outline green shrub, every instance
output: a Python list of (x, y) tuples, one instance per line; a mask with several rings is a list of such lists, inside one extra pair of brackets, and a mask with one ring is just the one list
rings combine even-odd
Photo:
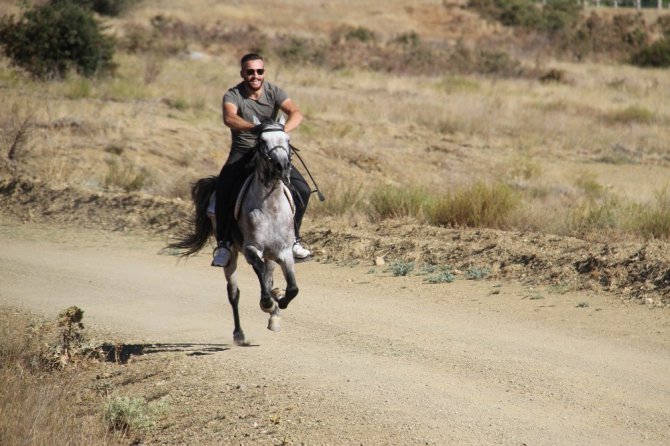
[(469, 280), (480, 280), (486, 278), (490, 275), (491, 271), (490, 267), (471, 267), (465, 272), (465, 277)]
[(580, 15), (582, 8), (581, 3), (573, 0), (554, 0), (546, 3), (542, 10), (542, 20), (539, 24), (542, 30), (552, 32), (556, 32), (571, 28), (576, 24)]
[(448, 63), (450, 71), (460, 73), (464, 73), (468, 74), (475, 73), (491, 76), (504, 77), (517, 77), (525, 73), (521, 62), (509, 54), (503, 51), (489, 50), (484, 49), (472, 50), (466, 46), (459, 42), (450, 53), (448, 57)]
[(392, 39), (390, 43), (400, 45), (402, 46), (412, 48), (418, 47), (421, 43), (421, 38), (416, 32), (412, 31), (410, 32), (401, 34)]
[(553, 0), (542, 6), (530, 0), (470, 0), (468, 7), (479, 12), (484, 17), (500, 22), (505, 26), (520, 27), (542, 31), (555, 32), (567, 29), (576, 23), (581, 11), (580, 3), (573, 0)]
[(456, 277), (448, 266), (442, 266), (439, 271), (426, 277), (423, 281), (433, 284), (447, 283), (451, 283), (455, 281)]
[(99, 14), (114, 17), (121, 15), (130, 5), (137, 2), (137, 0), (52, 0), (49, 2), (53, 5), (61, 3), (71, 3), (85, 9), (89, 9)]
[(317, 65), (322, 65), (325, 56), (321, 47), (318, 42), (300, 37), (294, 36), (280, 36), (275, 39), (275, 43), (274, 51), (282, 62), (289, 65), (293, 64), (296, 65), (309, 63)]
[(375, 32), (367, 28), (360, 26), (356, 27), (343, 25), (332, 32), (330, 37), (331, 43), (340, 43), (344, 41), (349, 42), (356, 41), (364, 43), (374, 43), (377, 39)]
[(505, 77), (515, 77), (520, 75), (523, 71), (520, 61), (511, 56), (507, 53), (503, 51), (492, 51), (482, 50), (477, 53), (475, 61), (475, 72), (486, 75), (493, 75)]
[(414, 270), (415, 266), (414, 262), (395, 261), (390, 264), (389, 269), (394, 276), (406, 276)]
[(114, 44), (111, 38), (102, 34), (100, 25), (89, 12), (76, 5), (66, 2), (50, 5), (36, 6), (26, 11), (17, 22), (11, 17), (4, 16), (0, 21), (0, 42), (6, 55), (11, 59), (12, 63), (26, 70), (38, 78), (64, 77), (71, 68), (78, 73), (87, 77), (112, 72), (115, 66), (112, 61), (114, 50)]
[(376, 39), (376, 34), (372, 31), (364, 27), (357, 27), (350, 30), (345, 34), (345, 40), (349, 41), (353, 40), (357, 40), (361, 42), (374, 42)]
[(494, 2), (499, 9), (499, 15), (498, 19), (503, 25), (510, 26), (521, 26), (531, 28), (542, 21), (541, 9), (528, 0), (496, 0)]
[(638, 52), (632, 56), (631, 61), (632, 64), (643, 67), (660, 67), (658, 68), (670, 67), (670, 38), (665, 38), (657, 41), (650, 45), (643, 48)]

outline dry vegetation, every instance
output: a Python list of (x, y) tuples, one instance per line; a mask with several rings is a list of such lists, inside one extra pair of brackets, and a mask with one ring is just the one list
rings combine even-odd
[[(398, 212), (429, 223), (441, 225), (498, 227), (577, 235), (599, 231), (604, 227), (635, 236), (668, 236), (662, 231), (631, 220), (641, 205), (648, 219), (667, 217), (668, 130), (670, 81), (665, 70), (643, 70), (628, 66), (553, 61), (541, 58), (519, 59), (527, 74), (520, 77), (460, 73), (444, 69), (444, 61), (431, 52), (421, 64), (421, 74), (386, 73), (371, 69), (365, 58), (370, 52), (361, 46), (339, 70), (300, 59), (311, 50), (307, 46), (281, 47), (278, 42), (299, 38), (308, 43), (321, 40), (351, 49), (371, 38), (383, 49), (400, 36), (415, 36), (423, 43), (453, 47), (487, 38), (509, 38), (509, 30), (492, 26), (471, 11), (440, 2), (422, 2), (414, 6), (368, 4), (355, 14), (343, 3), (333, 1), (315, 8), (293, 2), (297, 16), (279, 13), (285, 4), (262, 3), (269, 15), (257, 20), (252, 14), (257, 2), (245, 2), (244, 6), (201, 2), (185, 11), (180, 3), (143, 1), (123, 17), (106, 20), (124, 51), (117, 52), (118, 74), (113, 78), (93, 80), (72, 76), (63, 81), (46, 83), (30, 81), (3, 62), (0, 76), (3, 86), (3, 162), (9, 171), (59, 184), (105, 191), (145, 192), (149, 194), (187, 199), (189, 182), (203, 175), (215, 173), (226, 156), (229, 137), (220, 120), (219, 100), (224, 89), (238, 81), (237, 57), (256, 44), (272, 52), (268, 61), (269, 79), (283, 85), (304, 110), (307, 119), (294, 136), (330, 200), (324, 204), (313, 202), (310, 216), (358, 214), (375, 221), (382, 214), (365, 215), (370, 201), (397, 187), (428, 191), (412, 212)], [(456, 194), (466, 201), (478, 182), (493, 189), (502, 184), (515, 207), (497, 206), (492, 223), (443, 215)], [(617, 221), (602, 222), (591, 214), (601, 213), (604, 205)], [(381, 54), (388, 59), (399, 57), (396, 51)], [(542, 79), (542, 73), (560, 73)]]
[(0, 379), (3, 384), (0, 389), (0, 443), (6, 446), (59, 444), (75, 446), (84, 444), (97, 446), (121, 444), (122, 436), (108, 429), (102, 421), (104, 398), (92, 388), (90, 382), (91, 368), (95, 366), (85, 355), (65, 355), (59, 350), (64, 346), (57, 336), (66, 332), (57, 329), (56, 324), (12, 308), (0, 308)]
[[(537, 47), (537, 39), (486, 20), (456, 2), (424, 1), (408, 6), (401, 2), (367, 2), (352, 9), (347, 2), (330, 2), (315, 6), (301, 1), (225, 3), (200, 0), (184, 8), (183, 3), (143, 0), (119, 18), (104, 18), (104, 23), (117, 40), (117, 73), (113, 77), (90, 79), (72, 75), (60, 81), (38, 82), (0, 60), (0, 81), (3, 98), (0, 170), (6, 179), (5, 193), (24, 208), (5, 207), (25, 219), (67, 213), (65, 221), (92, 218), (116, 230), (148, 226), (159, 231), (171, 230), (184, 214), (177, 200), (188, 201), (191, 181), (217, 172), (228, 153), (229, 133), (221, 123), (220, 100), (224, 90), (238, 81), (238, 57), (248, 50), (266, 50), (269, 80), (282, 85), (302, 108), (306, 118), (293, 137), (328, 199), (311, 201), (306, 230), (328, 217), (354, 228), (394, 219), (450, 228), (488, 228), (569, 236), (598, 242), (667, 239), (670, 234), (670, 151), (670, 79), (663, 69), (642, 69), (618, 63), (575, 62), (547, 57), (549, 46)], [(49, 190), (29, 198), (20, 195), (45, 186)], [(19, 10), (4, 1), (1, 12), (15, 13)], [(82, 191), (69, 205), (58, 199)], [(647, 12), (648, 23), (663, 15)], [(253, 12), (261, 6), (265, 13), (260, 18)], [(112, 206), (107, 215), (97, 207)], [(31, 186), (28, 177), (42, 182)]]
[[(551, 59), (537, 41), (479, 17), (476, 12), (457, 3), (424, 0), (409, 7), (402, 2), (367, 2), (352, 9), (347, 2), (330, 2), (315, 6), (307, 2), (246, 2), (242, 5), (199, 0), (185, 9), (182, 2), (144, 1), (139, 2), (119, 18), (104, 18), (104, 24), (117, 40), (117, 73), (114, 77), (90, 79), (72, 75), (61, 81), (37, 82), (9, 65), (8, 59), (0, 60), (0, 83), (5, 106), (0, 114), (2, 130), (2, 171), (6, 177), (37, 178), (58, 192), (66, 186), (88, 191), (78, 202), (106, 202), (97, 194), (142, 192), (144, 198), (189, 200), (189, 183), (200, 177), (216, 173), (227, 155), (230, 135), (221, 122), (219, 101), (224, 90), (239, 80), (237, 60), (242, 52), (257, 49), (267, 51), (268, 79), (283, 86), (301, 107), (306, 118), (293, 137), (329, 200), (323, 203), (313, 200), (307, 218), (334, 217), (357, 224), (399, 217), (434, 226), (488, 228), (568, 235), (593, 240), (668, 238), (669, 198), (670, 80), (665, 69), (639, 69), (628, 65)], [(177, 221), (158, 223), (166, 214), (140, 220), (144, 223), (170, 229)], [(3, 1), (1, 12), (18, 13), (13, 5)], [(253, 12), (261, 6), (265, 13), (260, 18)]]
[[(515, 45), (513, 31), (484, 20), (457, 3), (438, 0), (366, 2), (334, 1), (316, 3), (306, 0), (242, 2), (143, 0), (120, 18), (104, 19), (119, 43), (117, 76), (91, 80), (73, 75), (61, 81), (35, 82), (0, 58), (0, 179), (29, 178), (18, 191), (8, 188), (2, 192), (15, 195), (25, 221), (59, 212), (58, 197), (79, 191), (71, 201), (86, 221), (102, 222), (105, 206), (111, 209), (106, 228), (121, 229), (151, 226), (162, 231), (171, 230), (182, 215), (177, 199), (188, 200), (190, 181), (216, 173), (228, 154), (229, 134), (220, 121), (220, 100), (224, 90), (238, 81), (238, 58), (249, 49), (268, 50), (268, 79), (285, 87), (307, 117), (293, 137), (328, 199), (322, 203), (312, 200), (306, 224), (308, 231), (322, 221), (342, 229), (337, 233), (316, 229), (311, 240), (328, 248), (346, 233), (376, 228), (389, 243), (382, 246), (398, 258), (411, 257), (413, 246), (405, 249), (389, 229), (392, 219), (409, 224), (414, 237), (432, 240), (445, 236), (424, 225), (532, 231), (546, 235), (530, 237), (550, 249), (559, 240), (545, 234), (568, 235), (591, 241), (666, 239), (670, 236), (670, 81), (667, 70), (636, 68), (628, 65), (548, 59), (541, 49)], [(52, 371), (40, 366), (46, 334), (22, 314), (5, 312), (0, 327), (0, 444), (44, 444), (116, 444), (120, 437), (105, 427), (140, 430), (147, 421), (135, 415), (135, 427), (119, 413), (149, 410), (126, 396), (111, 402), (104, 391), (72, 392), (80, 385), (77, 370)], [(480, 45), (505, 48), (511, 60), (471, 52)], [(648, 267), (660, 284), (667, 295), (668, 283), (663, 267)], [(20, 12), (14, 1), (0, 1), (0, 14)], [(445, 260), (425, 246), (423, 263)], [(467, 70), (449, 55), (470, 54)], [(142, 209), (142, 216), (119, 215), (118, 209)], [(30, 189), (41, 187), (52, 192), (33, 196)], [(377, 42), (372, 54), (365, 41)]]

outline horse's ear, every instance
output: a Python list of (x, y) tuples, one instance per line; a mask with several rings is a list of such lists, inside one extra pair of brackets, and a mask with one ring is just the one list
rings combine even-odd
[(253, 118), (253, 124), (256, 125), (260, 125), (261, 123), (259, 119), (254, 115)]
[(280, 117), (279, 122), (280, 125), (284, 126), (286, 122), (286, 118), (285, 115), (282, 114)]

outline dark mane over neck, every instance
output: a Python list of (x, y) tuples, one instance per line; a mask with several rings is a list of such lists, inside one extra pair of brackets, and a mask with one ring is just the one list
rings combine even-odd
[(284, 125), (274, 121), (264, 121), (261, 125), (261, 132), (276, 131), (284, 131)]

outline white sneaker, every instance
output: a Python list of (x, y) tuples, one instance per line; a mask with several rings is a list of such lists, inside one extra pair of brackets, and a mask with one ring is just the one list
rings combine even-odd
[(308, 258), (311, 254), (311, 252), (307, 249), (302, 246), (299, 240), (296, 240), (296, 241), (293, 246), (292, 250), (293, 252), (294, 258), (301, 260)]
[(229, 262), (231, 257), (231, 253), (230, 244), (226, 243), (220, 243), (215, 249), (213, 253), (213, 258), (211, 266), (220, 267), (226, 267)]

